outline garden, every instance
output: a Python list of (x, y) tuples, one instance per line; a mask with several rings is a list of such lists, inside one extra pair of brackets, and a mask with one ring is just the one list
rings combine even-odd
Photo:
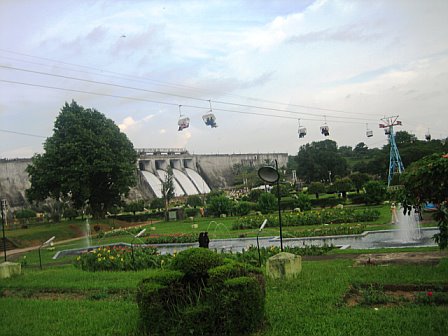
[[(356, 265), (352, 259), (333, 258), (317, 261), (304, 257), (302, 272), (294, 280), (276, 281), (266, 278), (264, 316), (254, 328), (254, 335), (444, 335), (448, 329), (448, 305), (447, 298), (448, 260), (445, 254), (441, 254), (442, 260), (436, 264), (403, 264), (382, 266), (368, 265)], [(0, 313), (2, 324), (0, 335), (141, 335), (140, 312), (137, 297), (142, 279), (159, 279), (161, 274), (172, 269), (172, 264), (181, 254), (166, 256), (159, 255), (155, 249), (146, 252), (152, 261), (145, 266), (140, 263), (148, 258), (138, 252), (135, 256), (137, 266), (133, 268), (131, 251), (110, 248), (96, 250), (77, 259), (72, 258), (61, 264), (47, 262), (43, 270), (25, 265), (21, 276), (0, 280), (1, 297), (0, 302), (3, 308)], [(252, 265), (258, 262), (255, 249), (244, 253), (223, 255), (228, 262)], [(278, 252), (278, 246), (262, 250), (263, 260)], [(113, 267), (114, 263), (128, 265), (132, 271)], [(324, 249), (303, 253), (312, 255), (328, 253)], [(95, 266), (109, 263), (109, 267), (99, 268)], [(200, 316), (188, 310), (185, 314)]]

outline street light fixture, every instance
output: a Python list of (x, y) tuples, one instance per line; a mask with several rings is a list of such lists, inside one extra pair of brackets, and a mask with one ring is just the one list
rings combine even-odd
[(135, 235), (131, 242), (132, 259), (132, 264), (135, 271), (135, 261), (134, 252), (133, 243), (135, 239), (140, 237), (145, 233), (146, 229), (146, 228), (142, 230), (136, 235)]
[(270, 183), (276, 183), (277, 185), (277, 189), (278, 211), (279, 225), (280, 233), (280, 246), (282, 253), (283, 251), (283, 242), (282, 227), (282, 223), (280, 203), (280, 185), (279, 181), (280, 179), (280, 175), (278, 169), (278, 164), (277, 160), (273, 160), (275, 161), (275, 168), (270, 166), (266, 166), (262, 167), (258, 170), (258, 176), (264, 181)]
[(267, 223), (267, 219), (265, 219), (259, 229), (257, 233), (257, 247), (259, 259), (259, 267), (261, 267), (261, 257), (259, 243), (259, 235), (264, 228)]
[(41, 248), (51, 243), (55, 238), (55, 236), (52, 237), (46, 241), (38, 248), (39, 258), (40, 269), (42, 270), (41, 252)]

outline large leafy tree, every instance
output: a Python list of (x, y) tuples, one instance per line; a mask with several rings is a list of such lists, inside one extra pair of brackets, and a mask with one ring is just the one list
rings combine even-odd
[(330, 176), (345, 176), (347, 171), (347, 162), (338, 151), (336, 142), (331, 140), (323, 140), (325, 141), (315, 142), (301, 146), (296, 158), (297, 170), (297, 175), (308, 182), (315, 181), (329, 180)]
[(407, 208), (411, 205), (418, 205), (425, 202), (431, 202), (437, 205), (437, 211), (434, 216), (437, 221), (440, 232), (434, 236), (436, 241), (441, 249), (448, 247), (448, 155), (433, 154), (413, 163), (404, 173), (400, 180), (404, 187), (404, 192), (402, 198), (403, 203)]
[(54, 124), (53, 135), (44, 142), (44, 153), (35, 155), (27, 169), (30, 178), (31, 186), (27, 191), (27, 196), (30, 201), (42, 201), (48, 198), (56, 200), (70, 199), (75, 209), (83, 209), (89, 207), (94, 217), (99, 218), (103, 217), (108, 210), (120, 203), (122, 196), (127, 194), (131, 186), (136, 184), (136, 172), (135, 167), (137, 156), (132, 144), (113, 122), (95, 109), (86, 109), (73, 101), (64, 105)]

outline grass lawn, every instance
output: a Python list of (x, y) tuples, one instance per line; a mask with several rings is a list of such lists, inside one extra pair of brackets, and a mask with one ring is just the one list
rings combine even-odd
[[(352, 284), (414, 284), (448, 286), (448, 259), (443, 259), (437, 266), (421, 265), (367, 266), (353, 267), (353, 260), (336, 259), (321, 261), (304, 261), (302, 272), (296, 279), (289, 281), (267, 281), (266, 324), (258, 336), (285, 335), (410, 335), (445, 335), (448, 330), (448, 305), (423, 305), (412, 303), (403, 303), (398, 305), (362, 306), (349, 307), (343, 299)], [(31, 335), (138, 335), (137, 317), (138, 313), (134, 295), (137, 282), (156, 270), (133, 272), (84, 272), (69, 265), (49, 268), (40, 271), (25, 268), (23, 276), (0, 280), (0, 289), (4, 296), (0, 300), (0, 319), (2, 323), (0, 335), (16, 336)]]

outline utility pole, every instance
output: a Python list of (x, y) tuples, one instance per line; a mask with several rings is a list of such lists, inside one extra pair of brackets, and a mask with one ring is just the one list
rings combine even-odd
[(1, 202), (1, 206), (2, 224), (3, 241), (4, 259), (5, 263), (7, 261), (6, 252), (6, 239), (5, 235), (6, 217), (6, 208), (7, 204), (6, 199), (2, 199)]

